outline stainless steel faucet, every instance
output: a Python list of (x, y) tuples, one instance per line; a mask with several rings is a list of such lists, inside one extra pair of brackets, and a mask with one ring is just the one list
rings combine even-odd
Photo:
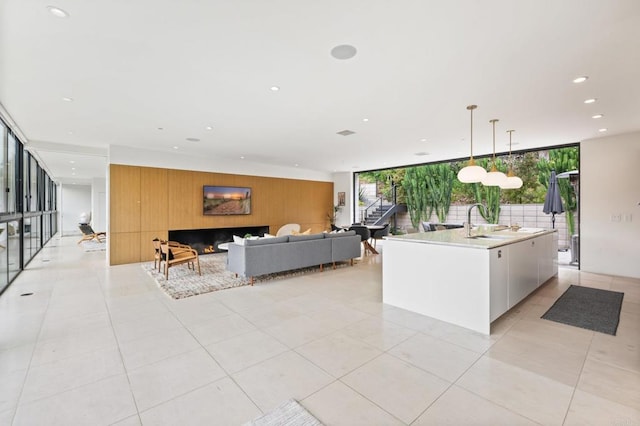
[(466, 233), (466, 237), (471, 237), (471, 231), (472, 227), (471, 222), (471, 212), (474, 206), (475, 207), (482, 208), (483, 211), (486, 216), (487, 212), (486, 208), (483, 204), (479, 203), (476, 203), (469, 206), (467, 212), (467, 221), (465, 224)]

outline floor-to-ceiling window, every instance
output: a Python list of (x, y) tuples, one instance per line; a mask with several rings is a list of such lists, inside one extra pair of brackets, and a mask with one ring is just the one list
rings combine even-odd
[(56, 219), (57, 211), (56, 185), (33, 156), (24, 150), (22, 143), (7, 124), (0, 119), (0, 293), (4, 291), (11, 282), (42, 247), (57, 231)]

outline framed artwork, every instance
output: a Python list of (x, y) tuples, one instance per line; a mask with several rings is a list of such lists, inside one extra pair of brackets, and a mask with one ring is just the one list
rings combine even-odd
[(345, 206), (345, 192), (338, 192), (338, 206)]

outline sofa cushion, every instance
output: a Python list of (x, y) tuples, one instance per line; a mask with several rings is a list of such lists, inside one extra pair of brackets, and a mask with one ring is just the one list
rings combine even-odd
[(289, 236), (283, 236), (279, 237), (275, 237), (245, 240), (245, 244), (243, 245), (250, 246), (254, 246), (265, 245), (270, 244), (285, 243), (289, 240)]
[(351, 230), (352, 231), (338, 232), (332, 233), (328, 233), (324, 234), (325, 238), (339, 238), (343, 237), (356, 235), (355, 231)]
[(236, 244), (241, 245), (245, 245), (245, 239), (241, 237), (234, 235), (233, 236), (233, 242)]
[(289, 242), (306, 241), (311, 240), (322, 239), (324, 238), (324, 234), (311, 234), (309, 235), (290, 235), (289, 238)]

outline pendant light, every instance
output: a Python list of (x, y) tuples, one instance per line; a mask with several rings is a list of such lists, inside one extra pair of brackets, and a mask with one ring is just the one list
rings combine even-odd
[(522, 187), (523, 183), (522, 179), (516, 176), (513, 171), (512, 152), (511, 153), (512, 147), (512, 134), (515, 130), (508, 130), (507, 133), (509, 133), (509, 168), (505, 182), (501, 183), (499, 188), (506, 189), (518, 189)]
[(470, 105), (466, 107), (470, 112), (471, 120), (470, 131), (470, 158), (467, 166), (463, 168), (458, 172), (457, 177), (460, 182), (467, 183), (474, 183), (481, 182), (487, 173), (485, 169), (481, 167), (476, 165), (473, 156), (473, 110), (477, 108), (477, 105)]
[(499, 186), (508, 179), (505, 174), (497, 170), (496, 166), (495, 143), (495, 123), (500, 120), (496, 119), (493, 119), (489, 121), (492, 123), (493, 129), (493, 150), (492, 165), (491, 169), (485, 176), (481, 181), (483, 185), (488, 186)]

